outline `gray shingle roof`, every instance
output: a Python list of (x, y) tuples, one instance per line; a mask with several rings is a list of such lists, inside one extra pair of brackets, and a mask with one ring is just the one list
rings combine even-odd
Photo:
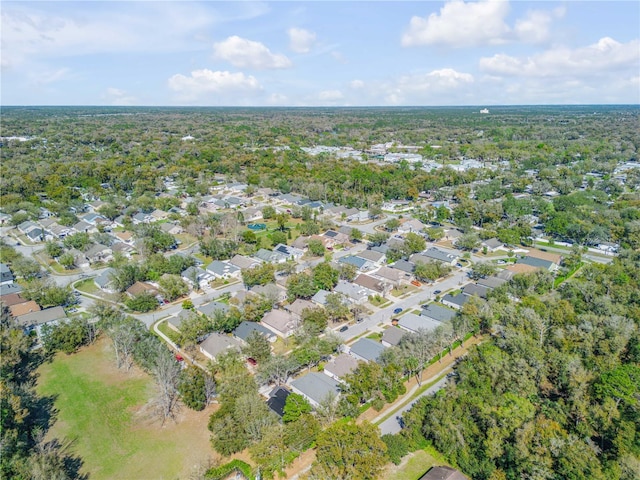
[(339, 395), (340, 389), (337, 381), (324, 374), (315, 372), (311, 372), (291, 382), (291, 386), (316, 403), (319, 404), (332, 392)]
[(447, 321), (453, 318), (457, 314), (454, 311), (434, 303), (424, 306), (422, 310), (421, 315), (438, 321), (443, 322)]
[(377, 361), (381, 353), (384, 351), (385, 347), (380, 343), (368, 338), (361, 338), (352, 345), (351, 344), (350, 351), (351, 353), (368, 361)]
[(269, 339), (277, 337), (276, 335), (268, 329), (260, 324), (255, 322), (251, 322), (243, 321), (236, 328), (233, 332), (235, 336), (245, 341), (246, 341), (250, 334), (255, 331)]
[(433, 330), (439, 326), (441, 323), (429, 317), (424, 316), (420, 316), (412, 313), (408, 313), (399, 318), (399, 326), (407, 330), (415, 332), (421, 329), (429, 330)]

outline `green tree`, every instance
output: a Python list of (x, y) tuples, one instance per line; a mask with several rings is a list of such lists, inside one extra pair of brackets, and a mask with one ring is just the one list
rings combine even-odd
[(75, 264), (75, 259), (74, 257), (71, 253), (67, 252), (58, 257), (58, 263), (66, 269), (71, 269)]
[(328, 262), (324, 262), (317, 265), (313, 270), (313, 282), (317, 290), (323, 289), (329, 291), (333, 289), (337, 285), (339, 278), (339, 271), (335, 269)]
[(269, 205), (268, 205), (264, 207), (263, 206), (262, 213), (263, 217), (265, 220), (269, 220), (275, 217), (276, 215), (276, 211), (274, 207)]
[(461, 236), (457, 239), (455, 244), (457, 248), (468, 251), (472, 251), (476, 249), (480, 246), (480, 240), (477, 234), (473, 232), (469, 232), (471, 233), (466, 233)]
[(134, 297), (124, 301), (127, 307), (134, 311), (143, 313), (148, 311), (155, 310), (158, 306), (158, 301), (154, 295), (150, 293), (144, 292)]
[(301, 317), (302, 325), (307, 335), (314, 336), (321, 334), (326, 328), (328, 324), (328, 316), (324, 308), (307, 308), (302, 311)]
[(178, 384), (178, 388), (182, 401), (187, 407), (197, 411), (201, 411), (206, 407), (207, 401), (207, 394), (206, 389), (205, 374), (201, 368), (191, 365), (180, 372), (180, 378)]
[(315, 256), (320, 256), (324, 255), (325, 251), (325, 248), (321, 241), (317, 239), (311, 239), (308, 243), (308, 248), (309, 252)]
[(170, 301), (176, 300), (178, 298), (188, 294), (189, 288), (185, 281), (178, 275), (168, 274), (164, 274), (158, 281), (163, 297)]
[(414, 253), (423, 252), (426, 248), (426, 242), (424, 238), (420, 235), (413, 232), (408, 232), (405, 237), (404, 248), (407, 254), (410, 255)]
[(385, 227), (387, 231), (392, 232), (396, 230), (397, 230), (400, 225), (400, 221), (397, 218), (393, 217), (395, 218), (391, 218), (385, 222)]
[(379, 437), (377, 427), (367, 422), (359, 424), (352, 422), (334, 424), (318, 435), (316, 461), (313, 466), (311, 472), (315, 478), (334, 479), (350, 479), (373, 480), (379, 477), (386, 462), (386, 454), (387, 448), (385, 444)]
[(289, 299), (292, 300), (297, 298), (310, 299), (319, 289), (316, 285), (313, 276), (305, 273), (300, 273), (289, 276), (287, 283), (287, 294)]
[(375, 246), (379, 246), (383, 244), (389, 239), (389, 235), (387, 233), (381, 232), (376, 232), (368, 236), (368, 238), (370, 243), (374, 245)]
[(244, 269), (241, 271), (242, 279), (247, 289), (257, 285), (266, 285), (275, 281), (275, 266), (270, 263), (262, 263), (264, 264), (248, 269)]
[(50, 241), (48, 241), (45, 246), (45, 250), (47, 254), (50, 258), (56, 258), (62, 255), (63, 251), (63, 250), (62, 246), (58, 243)]
[(254, 359), (258, 362), (263, 362), (271, 356), (271, 345), (267, 338), (263, 335), (253, 330), (246, 340), (247, 345), (243, 348), (243, 352), (246, 356)]
[(363, 239), (363, 235), (362, 231), (356, 228), (352, 228), (350, 235), (350, 240), (353, 242), (359, 242)]
[(290, 393), (287, 397), (284, 408), (284, 414), (282, 418), (285, 423), (293, 422), (299, 419), (302, 415), (311, 413), (312, 408), (308, 401), (301, 395), (294, 393)]

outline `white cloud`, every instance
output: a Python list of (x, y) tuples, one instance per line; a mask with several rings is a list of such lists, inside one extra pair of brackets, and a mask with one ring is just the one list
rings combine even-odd
[(550, 35), (550, 27), (554, 18), (560, 18), (565, 15), (565, 10), (562, 6), (550, 12), (546, 11), (533, 10), (528, 12), (525, 18), (517, 20), (514, 27), (514, 33), (517, 39), (527, 43), (541, 43), (547, 41)]
[(138, 101), (136, 97), (129, 94), (123, 90), (113, 87), (109, 87), (106, 91), (102, 96), (102, 99), (106, 101), (111, 105), (122, 106), (136, 105)]
[(214, 44), (214, 57), (225, 60), (239, 68), (266, 69), (277, 69), (288, 68), (292, 66), (292, 62), (283, 54), (274, 54), (263, 44), (259, 42), (246, 39), (234, 35), (229, 37), (225, 40)]
[(349, 62), (348, 61), (344, 55), (341, 52), (334, 50), (330, 52), (330, 55), (337, 61), (342, 64), (346, 64)]
[(66, 8), (65, 3), (56, 2), (55, 7), (50, 4), (27, 4), (13, 3), (3, 7), (1, 18), (2, 38), (2, 62), (4, 66), (16, 67), (35, 58), (47, 59), (110, 52), (163, 52), (193, 49), (195, 45), (202, 45), (202, 41), (195, 40), (199, 32), (203, 32), (216, 22), (216, 17), (199, 4), (166, 2), (119, 3), (117, 8), (98, 2), (92, 2), (91, 9)]
[(314, 45), (316, 41), (316, 34), (307, 30), (299, 28), (293, 27), (288, 30), (290, 42), (290, 49), (295, 52), (300, 53), (308, 53)]
[(365, 84), (362, 80), (356, 79), (354, 80), (352, 80), (349, 84), (350, 88), (355, 89), (360, 89), (364, 87), (366, 85)]
[(541, 43), (549, 40), (553, 20), (565, 16), (565, 7), (559, 7), (549, 11), (537, 10), (529, 10), (524, 17), (516, 20), (513, 26), (507, 25), (506, 18), (510, 9), (508, 0), (486, 0), (466, 3), (462, 0), (451, 0), (442, 7), (438, 13), (433, 13), (426, 17), (413, 16), (410, 22), (409, 27), (401, 39), (404, 47), (422, 45), (441, 45), (453, 47), (466, 47), (484, 45), (497, 45), (517, 41), (528, 43)]
[(497, 54), (492, 57), (484, 57), (480, 59), (479, 66), (482, 71), (492, 75), (523, 77), (565, 77), (579, 75), (605, 75), (610, 74), (612, 70), (633, 70), (637, 72), (640, 67), (640, 41), (634, 40), (625, 44), (620, 43), (608, 37), (604, 37), (594, 44), (582, 48), (572, 49), (565, 47), (557, 47), (529, 57), (515, 57), (503, 54)]
[(60, 69), (42, 71), (35, 73), (29, 75), (31, 83), (37, 86), (42, 86), (57, 82), (66, 78), (67, 78), (70, 71), (68, 68), (58, 68)]
[(388, 92), (386, 99), (390, 104), (404, 104), (418, 102), (423, 102), (439, 104), (445, 103), (452, 103), (446, 101), (447, 96), (454, 97), (461, 91), (474, 82), (474, 78), (472, 74), (459, 72), (450, 68), (435, 70), (425, 74), (406, 75), (398, 78), (387, 88)]
[(325, 90), (318, 93), (317, 97), (320, 102), (335, 102), (343, 99), (344, 97), (343, 93), (339, 90)]
[(434, 13), (426, 17), (412, 16), (408, 30), (402, 37), (402, 46), (431, 45), (446, 45), (456, 47), (472, 46), (480, 44), (495, 44), (504, 43), (504, 37), (510, 30), (504, 20), (509, 10), (509, 2), (502, 0), (487, 0), (479, 2), (467, 3), (461, 0), (452, 0), (444, 5), (440, 10), (439, 14)]
[(225, 98), (218, 98), (216, 103), (223, 104), (232, 104), (239, 98), (245, 98), (256, 94), (262, 92), (263, 88), (255, 77), (239, 72), (232, 73), (228, 71), (212, 71), (208, 69), (193, 70), (190, 76), (186, 76), (181, 74), (176, 74), (169, 78), (168, 83), (169, 88), (178, 94), (178, 99), (182, 101), (191, 102), (196, 100), (203, 96), (210, 95), (225, 95)]

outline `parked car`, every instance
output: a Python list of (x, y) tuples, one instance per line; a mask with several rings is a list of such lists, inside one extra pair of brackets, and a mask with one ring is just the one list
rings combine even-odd
[(175, 354), (175, 359), (179, 362), (185, 361), (184, 360), (183, 356), (178, 353)]
[(346, 325), (345, 325), (339, 329), (339, 332), (344, 332), (348, 330), (348, 326)]
[(437, 295), (443, 292), (440, 291), (442, 290), (434, 290), (434, 291), (433, 293)]
[(411, 283), (413, 285), (417, 287), (418, 287), (422, 286), (421, 282), (420, 282), (416, 280), (412, 280)]
[(398, 314), (402, 312), (404, 310), (401, 308), (397, 308), (393, 310), (394, 315), (395, 314)]
[(250, 365), (255, 366), (257, 365), (257, 361), (254, 359), (250, 357), (246, 359), (248, 360), (247, 361)]

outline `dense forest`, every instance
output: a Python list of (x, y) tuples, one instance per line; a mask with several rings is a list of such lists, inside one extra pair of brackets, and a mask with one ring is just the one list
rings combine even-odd
[(640, 436), (640, 349), (638, 280), (640, 276), (640, 257), (637, 252), (624, 254), (611, 266), (589, 265), (578, 278), (567, 282), (556, 291), (532, 279), (518, 302), (514, 303), (505, 288), (494, 293), (480, 315), (493, 325), (494, 337), (480, 346), (457, 369), (456, 382), (436, 396), (422, 399), (405, 418), (407, 429), (403, 432), (411, 442), (429, 442), (474, 479), (588, 479), (637, 478), (639, 470)]

